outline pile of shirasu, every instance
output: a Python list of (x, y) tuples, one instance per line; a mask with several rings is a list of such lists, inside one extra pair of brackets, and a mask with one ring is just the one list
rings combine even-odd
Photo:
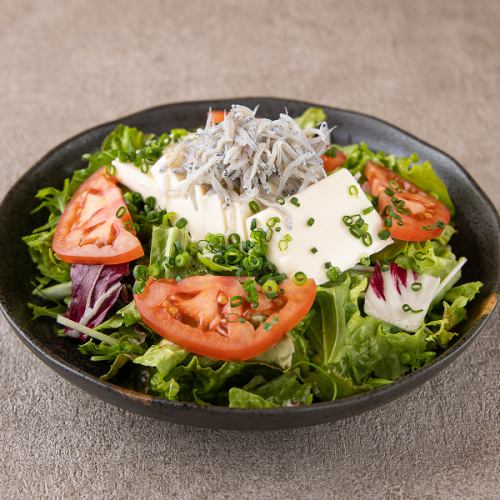
[(233, 105), (221, 123), (214, 125), (209, 111), (205, 128), (188, 135), (180, 142), (166, 152), (163, 164), (166, 168), (173, 168), (176, 174), (181, 174), (184, 179), (175, 190), (177, 194), (182, 193), (190, 198), (196, 208), (197, 204), (194, 186), (202, 185), (215, 192), (225, 207), (235, 201), (255, 200), (266, 206), (279, 206), (276, 202), (277, 198), (288, 196), (302, 191), (312, 184), (324, 178), (325, 173), (320, 155), (325, 152), (330, 143), (330, 131), (326, 122), (321, 123), (318, 128), (301, 129), (292, 117), (284, 113), (276, 120), (256, 117), (257, 107), (253, 110), (241, 105)]

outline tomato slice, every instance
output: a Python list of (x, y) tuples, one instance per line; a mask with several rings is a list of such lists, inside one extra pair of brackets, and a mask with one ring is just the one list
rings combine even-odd
[(225, 114), (223, 110), (212, 110), (212, 124), (215, 125), (225, 120)]
[(254, 308), (244, 299), (243, 278), (206, 275), (189, 277), (180, 281), (166, 279), (154, 280), (150, 278), (143, 293), (134, 296), (135, 303), (144, 322), (158, 334), (193, 353), (220, 360), (231, 361), (240, 361), (252, 358), (266, 351), (279, 341), (283, 336), (299, 323), (312, 306), (316, 293), (316, 284), (310, 279), (303, 285), (299, 286), (288, 280), (280, 284), (283, 294), (274, 299), (269, 299), (258, 289), (258, 305)]
[[(70, 263), (99, 264), (114, 264), (125, 263), (136, 259), (144, 255), (142, 246), (136, 235), (125, 227), (125, 223), (132, 220), (124, 201), (120, 189), (116, 185), (116, 178), (106, 175), (104, 167), (92, 175), (77, 190), (64, 210), (56, 228), (52, 244), (52, 248), (59, 258)], [(124, 213), (120, 218), (116, 215), (119, 210)]]
[[(370, 160), (365, 167), (364, 175), (367, 179), (369, 192), (374, 196), (378, 196), (378, 209), (384, 219), (391, 218), (392, 225), (387, 227), (393, 238), (406, 241), (424, 241), (435, 238), (441, 234), (445, 224), (449, 223), (451, 215), (449, 210), (443, 203), (392, 171)], [(393, 195), (386, 193), (387, 188), (394, 193)], [(392, 218), (390, 210), (396, 216)]]
[(334, 157), (323, 155), (321, 157), (324, 164), (324, 168), (326, 172), (331, 172), (341, 167), (344, 163), (347, 157), (342, 151), (337, 150)]

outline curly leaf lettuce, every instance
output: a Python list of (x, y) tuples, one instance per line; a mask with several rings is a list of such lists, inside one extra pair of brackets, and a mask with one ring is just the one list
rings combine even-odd
[(310, 128), (314, 128), (318, 126), (322, 122), (326, 120), (326, 115), (323, 109), (320, 108), (310, 107), (300, 116), (294, 119), (302, 129)]

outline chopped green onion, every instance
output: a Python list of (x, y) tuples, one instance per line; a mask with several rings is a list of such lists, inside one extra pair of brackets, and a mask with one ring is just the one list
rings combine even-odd
[(228, 243), (231, 245), (239, 245), (241, 240), (239, 234), (233, 233), (228, 236)]
[(390, 265), (386, 262), (382, 262), (380, 266), (381, 271), (384, 272), (388, 271), (390, 269)]
[(183, 218), (180, 218), (176, 223), (176, 227), (180, 229), (181, 229), (185, 228), (188, 223), (187, 219)]
[(370, 246), (373, 242), (373, 239), (370, 233), (364, 232), (366, 233), (362, 233), (361, 238), (362, 243), (366, 246)]
[(304, 285), (307, 281), (307, 275), (304, 273), (300, 271), (295, 273), (292, 280), (296, 285), (300, 286)]
[(288, 242), (285, 240), (280, 240), (278, 244), (278, 247), (280, 251), (285, 252), (288, 248)]
[(282, 220), (278, 217), (270, 217), (272, 218), (268, 219), (266, 223), (267, 227), (272, 228), (278, 223)]
[(354, 185), (350, 185), (348, 190), (349, 196), (353, 197), (358, 195), (359, 192), (357, 187)]
[(144, 202), (150, 209), (154, 209), (156, 205), (156, 198), (152, 196), (148, 196), (144, 201)]
[(405, 313), (406, 312), (418, 313), (423, 312), (423, 309), (414, 310), (409, 304), (404, 304), (402, 305), (402, 309)]
[(394, 196), (394, 194), (395, 194), (393, 190), (389, 188), (386, 188), (383, 192), (389, 196)]
[(249, 207), (252, 212), (253, 213), (255, 214), (259, 212), (261, 209), (257, 202), (254, 200), (253, 200), (249, 202)]
[(262, 285), (262, 289), (265, 294), (267, 295), (274, 294), (275, 297), (279, 292), (279, 288), (278, 285), (275, 280), (269, 279)]
[(291, 235), (287, 233), (287, 234), (284, 235), (284, 240), (288, 242), (292, 241), (292, 239), (293, 239)]
[(188, 252), (184, 251), (176, 256), (175, 259), (175, 265), (178, 267), (186, 267), (190, 260), (190, 256)]
[(230, 307), (232, 308), (240, 306), (242, 304), (243, 300), (242, 296), (238, 295), (237, 295), (230, 297)]
[(399, 184), (395, 179), (390, 179), (388, 183), (390, 188), (394, 189), (399, 192), (400, 190), (401, 192), (401, 188)]
[(351, 226), (353, 223), (353, 218), (351, 216), (345, 215), (342, 219), (345, 225), (347, 226)]
[(315, 247), (312, 247), (310, 250), (310, 251), (312, 254), (316, 254), (318, 251), (319, 250)]
[(374, 210), (374, 207), (372, 206), (365, 208), (362, 212), (363, 215), (366, 215), (370, 213)]
[(107, 175), (112, 176), (116, 175), (116, 167), (113, 165), (106, 165), (105, 170)]
[(354, 225), (353, 224), (350, 228), (349, 226), (349, 232), (354, 236), (359, 239), (361, 237), (362, 233), (361, 229), (358, 227)]
[(255, 218), (251, 220), (251, 223), (250, 228), (252, 231), (256, 229), (257, 224), (257, 220)]
[(131, 196), (132, 196), (132, 202), (135, 204), (137, 204), (141, 202), (142, 200), (142, 196), (141, 194), (137, 192), (133, 192)]
[(360, 264), (364, 266), (370, 266), (370, 264), (371, 262), (369, 257), (364, 257), (360, 259)]
[(393, 226), (392, 225), (392, 218), (388, 217), (387, 216), (384, 220), (384, 226), (389, 227)]
[(325, 269), (328, 269), (332, 267), (332, 266), (331, 262), (325, 262), (324, 265)]
[(423, 285), (422, 284), (421, 282), (415, 281), (411, 286), (411, 287), (413, 291), (417, 291), (421, 290)]
[(341, 275), (341, 272), (339, 268), (337, 267), (330, 267), (327, 271), (327, 276), (330, 281), (335, 282), (339, 280)]
[(314, 222), (315, 224), (315, 219), (311, 217), (307, 220), (307, 224), (309, 227), (313, 226)]
[(383, 240), (387, 240), (390, 236), (390, 232), (386, 230), (383, 230), (378, 233), (378, 237)]
[(242, 267), (247, 270), (254, 270), (258, 269), (261, 265), (263, 260), (259, 257), (251, 254), (249, 255), (243, 259), (242, 263)]
[(281, 205), (284, 205), (285, 203), (285, 199), (282, 197), (278, 197), (276, 200), (277, 203)]
[(290, 203), (297, 207), (300, 207), (300, 203), (298, 198), (297, 197), (293, 197), (290, 199)]
[(122, 206), (118, 208), (115, 214), (116, 217), (121, 219), (126, 213), (126, 207), (124, 206)]

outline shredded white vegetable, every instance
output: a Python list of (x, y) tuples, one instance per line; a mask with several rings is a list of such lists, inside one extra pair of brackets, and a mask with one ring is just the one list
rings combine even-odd
[(173, 168), (177, 174), (182, 174), (184, 179), (175, 190), (177, 194), (181, 193), (190, 198), (196, 208), (197, 204), (195, 189), (195, 185), (204, 185), (217, 194), (224, 207), (235, 201), (255, 200), (266, 206), (274, 206), (283, 211), (282, 207), (276, 203), (276, 198), (298, 193), (326, 176), (320, 156), (330, 145), (330, 131), (325, 121), (317, 128), (301, 129), (292, 117), (283, 113), (275, 120), (256, 117), (257, 107), (253, 110), (241, 105), (233, 105), (221, 123), (212, 126), (211, 111), (209, 112), (205, 128), (187, 136), (173, 148), (166, 152), (162, 168)]

